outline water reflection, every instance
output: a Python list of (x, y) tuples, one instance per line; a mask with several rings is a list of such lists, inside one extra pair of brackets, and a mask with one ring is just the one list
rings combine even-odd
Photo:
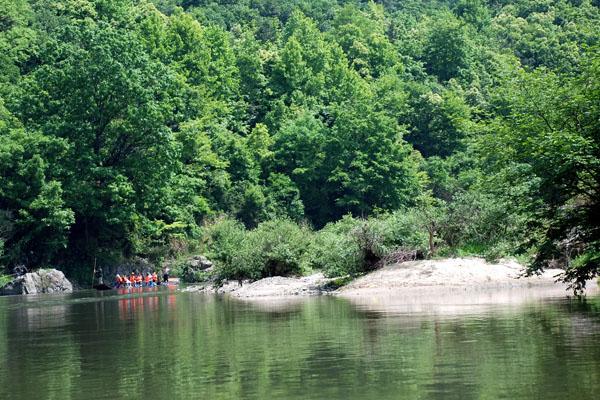
[(206, 398), (229, 399), (391, 399), (440, 398), (448, 399), (593, 399), (600, 388), (600, 298), (593, 297), (582, 303), (571, 299), (500, 293), (475, 295), (469, 302), (456, 297), (410, 299), (306, 298), (271, 300), (241, 300), (224, 297), (183, 293), (165, 287), (154, 290), (79, 293), (62, 298), (62, 304), (48, 298), (0, 300), (0, 398), (21, 399), (47, 398), (66, 399), (193, 399)]
[[(427, 287), (425, 288), (405, 288), (401, 291), (370, 293), (362, 295), (350, 294), (341, 296), (353, 304), (357, 309), (378, 314), (437, 314), (449, 317), (488, 312), (495, 309), (514, 310), (520, 307), (527, 307), (534, 303), (547, 302), (553, 299), (566, 300), (569, 294), (562, 287), (541, 287), (501, 289), (482, 289), (478, 290), (459, 287), (453, 288)], [(588, 296), (597, 296), (600, 291), (596, 288), (591, 288), (588, 292)]]
[(37, 296), (24, 296), (19, 300), (23, 303), (24, 307), (20, 308), (10, 315), (9, 325), (14, 326), (19, 331), (33, 331), (58, 328), (69, 324), (70, 305), (66, 304), (52, 304), (41, 307), (37, 306), (40, 300)]

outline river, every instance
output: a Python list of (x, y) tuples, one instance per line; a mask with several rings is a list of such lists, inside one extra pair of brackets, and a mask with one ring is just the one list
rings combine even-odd
[(153, 291), (130, 293), (83, 291), (65, 295), (0, 298), (0, 399), (168, 399), (462, 399), (600, 399), (600, 297), (593, 296), (584, 301), (554, 295), (497, 302), (477, 299), (470, 303), (443, 298), (416, 305), (377, 299), (351, 299), (328, 296), (270, 301), (245, 301), (223, 297), (180, 292), (174, 289), (161, 288)]

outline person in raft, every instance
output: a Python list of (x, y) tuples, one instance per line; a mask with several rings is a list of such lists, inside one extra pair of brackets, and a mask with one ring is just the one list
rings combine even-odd
[(158, 276), (156, 272), (148, 273), (144, 275), (140, 273), (131, 272), (129, 279), (125, 274), (122, 276), (116, 273), (115, 280), (115, 287), (118, 288), (124, 287), (128, 288), (135, 287), (152, 287), (158, 285)]
[(131, 286), (134, 287), (136, 286), (136, 276), (134, 272), (132, 271), (129, 278)]

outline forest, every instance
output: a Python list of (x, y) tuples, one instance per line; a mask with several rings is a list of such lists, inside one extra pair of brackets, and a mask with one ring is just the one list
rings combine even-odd
[(477, 255), (492, 259), (515, 256), (534, 273), (550, 266), (565, 268), (563, 278), (577, 291), (600, 272), (600, 1), (596, 0), (239, 0), (0, 0), (0, 269), (9, 274), (15, 266), (58, 267), (74, 279), (89, 276), (95, 261), (108, 267), (138, 256), (159, 264), (198, 250), (216, 262), (219, 278), (249, 278), (321, 269), (331, 276), (358, 274), (409, 254), (421, 257)]

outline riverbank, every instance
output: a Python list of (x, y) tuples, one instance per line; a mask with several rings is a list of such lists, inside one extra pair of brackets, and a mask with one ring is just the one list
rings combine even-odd
[(300, 277), (284, 277), (278, 276), (261, 279), (253, 282), (247, 281), (228, 281), (219, 287), (215, 287), (210, 284), (193, 285), (182, 289), (186, 292), (215, 293), (220, 294), (228, 294), (234, 297), (242, 298), (269, 297), (311, 296), (332, 292), (331, 283), (335, 279), (327, 278), (321, 273), (317, 273), (308, 276)]
[(554, 288), (566, 291), (567, 287), (564, 283), (556, 282), (557, 276), (563, 271), (558, 269), (548, 269), (543, 274), (529, 277), (524, 276), (524, 267), (516, 262), (505, 260), (498, 263), (489, 263), (479, 258), (458, 258), (452, 259), (413, 261), (389, 265), (358, 278), (339, 288), (335, 287), (337, 280), (325, 277), (320, 273), (298, 278), (286, 277), (271, 277), (252, 282), (229, 281), (219, 288), (215, 288), (208, 284), (188, 286), (183, 291), (228, 294), (234, 297), (245, 298), (303, 296), (326, 294), (345, 296), (372, 295), (372, 294), (385, 295), (424, 289), (472, 291), (488, 289), (545, 287)]
[(503, 260), (497, 263), (489, 263), (479, 258), (454, 258), (450, 259), (411, 261), (387, 266), (358, 278), (341, 288), (336, 292), (345, 295), (355, 295), (373, 292), (391, 292), (398, 291), (408, 288), (460, 288), (476, 290), (482, 288), (515, 288), (541, 286), (559, 287), (566, 289), (567, 285), (556, 281), (558, 275), (564, 271), (557, 269), (548, 269), (540, 275), (524, 276), (525, 267), (513, 260)]

